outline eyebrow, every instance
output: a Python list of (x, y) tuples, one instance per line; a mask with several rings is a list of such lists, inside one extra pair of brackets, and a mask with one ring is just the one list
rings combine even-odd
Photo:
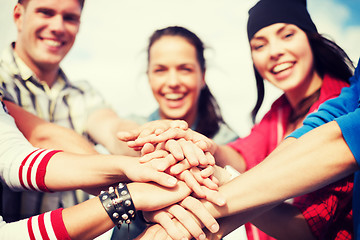
[[(276, 30), (276, 35), (277, 35), (284, 31), (289, 25), (290, 24), (284, 24), (283, 26)], [(261, 40), (265, 38), (266, 37), (260, 36), (262, 35), (258, 36), (255, 35), (251, 41), (250, 42), (253, 40)]]
[(275, 32), (277, 33), (275, 34), (279, 34), (285, 30), (285, 29), (290, 25), (286, 24)]

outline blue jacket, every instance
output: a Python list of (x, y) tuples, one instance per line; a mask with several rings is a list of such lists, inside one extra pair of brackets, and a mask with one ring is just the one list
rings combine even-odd
[[(340, 95), (336, 98), (326, 101), (320, 106), (318, 111), (309, 115), (304, 121), (304, 126), (294, 131), (294, 132), (288, 136), (298, 138), (313, 129), (325, 123), (335, 120), (338, 124), (342, 132), (342, 134), (354, 157), (360, 167), (360, 104), (360, 58), (358, 65), (355, 71), (354, 76), (350, 78), (350, 82), (351, 86), (343, 89)], [(360, 239), (360, 171), (355, 172), (353, 200), (354, 235), (355, 239)]]

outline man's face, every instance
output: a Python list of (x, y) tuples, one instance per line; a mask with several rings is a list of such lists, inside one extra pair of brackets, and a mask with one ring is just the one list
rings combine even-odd
[(18, 36), (15, 47), (15, 51), (30, 68), (44, 70), (54, 68), (58, 68), (61, 61), (69, 51), (73, 45), (80, 26), (81, 7), (78, 0), (29, 0), (27, 4), (17, 4), (14, 10), (14, 18), (18, 32)]

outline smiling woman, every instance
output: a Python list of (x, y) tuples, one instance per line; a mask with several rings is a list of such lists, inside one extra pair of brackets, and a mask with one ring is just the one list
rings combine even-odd
[[(192, 32), (185, 28), (177, 26), (172, 26), (155, 31), (151, 36), (148, 47), (148, 65), (147, 74), (153, 94), (160, 107), (146, 119), (140, 117), (136, 117), (136, 121), (141, 124), (147, 121), (152, 121), (162, 119), (185, 120), (191, 128), (214, 140), (218, 144), (225, 144), (236, 139), (237, 136), (224, 121), (217, 103), (205, 81), (205, 75), (206, 67), (204, 55), (204, 47), (202, 41)], [(134, 237), (141, 233), (145, 226), (143, 222), (135, 222), (130, 228), (130, 235)], [(119, 230), (115, 229), (113, 234), (112, 239), (121, 239), (126, 238), (126, 227)]]
[(148, 118), (149, 121), (161, 119), (179, 119), (184, 120), (195, 130), (214, 140), (219, 144), (225, 144), (235, 139), (237, 135), (228, 126), (224, 121), (219, 107), (215, 99), (206, 83), (205, 78), (206, 64), (204, 56), (204, 49), (203, 42), (192, 32), (185, 28), (177, 26), (173, 26), (155, 31), (150, 38), (148, 49), (148, 67), (147, 74), (152, 91), (155, 98), (160, 107), (152, 114)]
[[(216, 163), (222, 165), (231, 165), (241, 172), (249, 170), (264, 160), (288, 134), (301, 126), (306, 115), (317, 110), (321, 103), (340, 94), (342, 88), (348, 85), (348, 80), (352, 74), (353, 65), (347, 55), (338, 45), (319, 34), (307, 10), (306, 1), (302, 0), (260, 0), (254, 7), (250, 9), (247, 29), (257, 86), (258, 98), (252, 113), (254, 123), (264, 98), (264, 81), (268, 81), (284, 93), (276, 100), (261, 121), (252, 128), (251, 134), (244, 138), (240, 138), (226, 146), (220, 146), (215, 153)], [(333, 186), (329, 186), (316, 192), (295, 198), (293, 204), (285, 203), (287, 210), (279, 210), (278, 215), (270, 213), (266, 214), (253, 222), (262, 229), (279, 239), (293, 239), (303, 234), (303, 239), (310, 239), (314, 237), (322, 239), (334, 239), (340, 234), (351, 236), (351, 222), (347, 220), (352, 218), (351, 206), (351, 197), (352, 181), (351, 177), (338, 182)], [(272, 238), (248, 223), (246, 227), (249, 239), (270, 239)], [(291, 237), (282, 235), (285, 224), (296, 229)], [(338, 216), (337, 212), (328, 211), (323, 209), (341, 209), (342, 215)], [(294, 215), (298, 216), (297, 220), (292, 222), (291, 220)], [(336, 226), (338, 230), (332, 231), (327, 230)], [(342, 194), (343, 198), (333, 198)], [(272, 222), (277, 221), (276, 228)]]

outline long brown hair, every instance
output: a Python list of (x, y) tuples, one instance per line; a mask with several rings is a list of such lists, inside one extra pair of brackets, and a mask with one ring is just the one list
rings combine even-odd
[[(212, 94), (208, 86), (205, 84), (200, 93), (198, 102), (197, 125), (195, 130), (200, 133), (210, 138), (214, 137), (214, 136), (219, 130), (220, 124), (224, 122), (223, 118), (221, 114), (220, 108), (216, 100)], [(148, 54), (148, 62), (150, 57), (150, 49), (153, 44), (163, 36), (179, 36), (183, 38), (195, 47), (197, 59), (199, 63), (202, 73), (205, 74), (206, 68), (206, 64), (204, 56), (204, 44), (197, 35), (187, 29), (183, 27), (177, 26), (171, 26), (166, 28), (160, 29), (154, 32), (150, 38), (147, 50)]]

